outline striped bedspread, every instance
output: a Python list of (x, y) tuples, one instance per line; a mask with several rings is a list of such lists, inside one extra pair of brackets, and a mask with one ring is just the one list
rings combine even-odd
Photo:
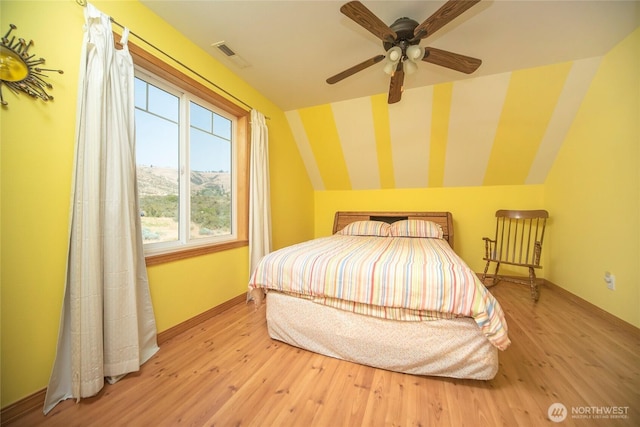
[(251, 277), (249, 285), (250, 291), (256, 288), (276, 290), (302, 296), (324, 304), (365, 314), (397, 320), (421, 320), (428, 318), (472, 317), (490, 342), (502, 351), (510, 345), (503, 312), (498, 302), (481, 283), (475, 274), (444, 240), (427, 238), (382, 237), (334, 235), (308, 241), (272, 252), (262, 259)]

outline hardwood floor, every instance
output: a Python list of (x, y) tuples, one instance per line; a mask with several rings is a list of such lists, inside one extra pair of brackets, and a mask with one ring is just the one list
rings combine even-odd
[(555, 425), (547, 416), (550, 405), (560, 403), (566, 407), (567, 417), (560, 425), (640, 425), (640, 332), (572, 302), (565, 292), (553, 286), (542, 286), (538, 303), (532, 303), (526, 286), (503, 282), (491, 289), (506, 312), (512, 346), (500, 355), (500, 368), (496, 378), (488, 382), (405, 375), (353, 364), (304, 351), (270, 339), (267, 333), (263, 308), (254, 313), (251, 305), (239, 304), (163, 344), (160, 351), (138, 372), (113, 385), (107, 385), (96, 398), (62, 402), (45, 418), (39, 409), (15, 421), (11, 426), (176, 426), (464, 426), (524, 426)]

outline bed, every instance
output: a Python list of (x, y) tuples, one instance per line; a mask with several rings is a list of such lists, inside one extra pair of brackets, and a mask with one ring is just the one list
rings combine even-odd
[(498, 371), (498, 351), (506, 349), (510, 343), (504, 314), (498, 302), (482, 284), (476, 275), (453, 250), (453, 221), (450, 212), (336, 212), (332, 236), (318, 238), (277, 250), (263, 257), (250, 277), (249, 296), (258, 307), (265, 303), (268, 332), (272, 338), (320, 354), (370, 366), (410, 374), (486, 380), (492, 379)]

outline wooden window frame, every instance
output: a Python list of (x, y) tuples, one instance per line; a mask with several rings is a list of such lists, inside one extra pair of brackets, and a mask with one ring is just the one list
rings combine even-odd
[(248, 245), (249, 169), (250, 137), (250, 112), (240, 107), (184, 73), (171, 66), (129, 41), (128, 47), (135, 64), (180, 88), (235, 116), (237, 123), (234, 139), (236, 146), (237, 159), (235, 164), (237, 180), (237, 214), (237, 235), (235, 240), (189, 248), (177, 249), (166, 253), (149, 255), (145, 257), (147, 266), (165, 263), (246, 246)]

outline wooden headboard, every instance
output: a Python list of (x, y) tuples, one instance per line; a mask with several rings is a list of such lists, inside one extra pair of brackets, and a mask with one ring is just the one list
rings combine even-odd
[(349, 224), (356, 221), (363, 221), (368, 220), (383, 221), (388, 223), (392, 223), (399, 220), (411, 219), (428, 220), (439, 224), (443, 228), (444, 238), (452, 248), (454, 240), (452, 216), (450, 212), (336, 212), (334, 220), (333, 230), (333, 234), (342, 229)]

